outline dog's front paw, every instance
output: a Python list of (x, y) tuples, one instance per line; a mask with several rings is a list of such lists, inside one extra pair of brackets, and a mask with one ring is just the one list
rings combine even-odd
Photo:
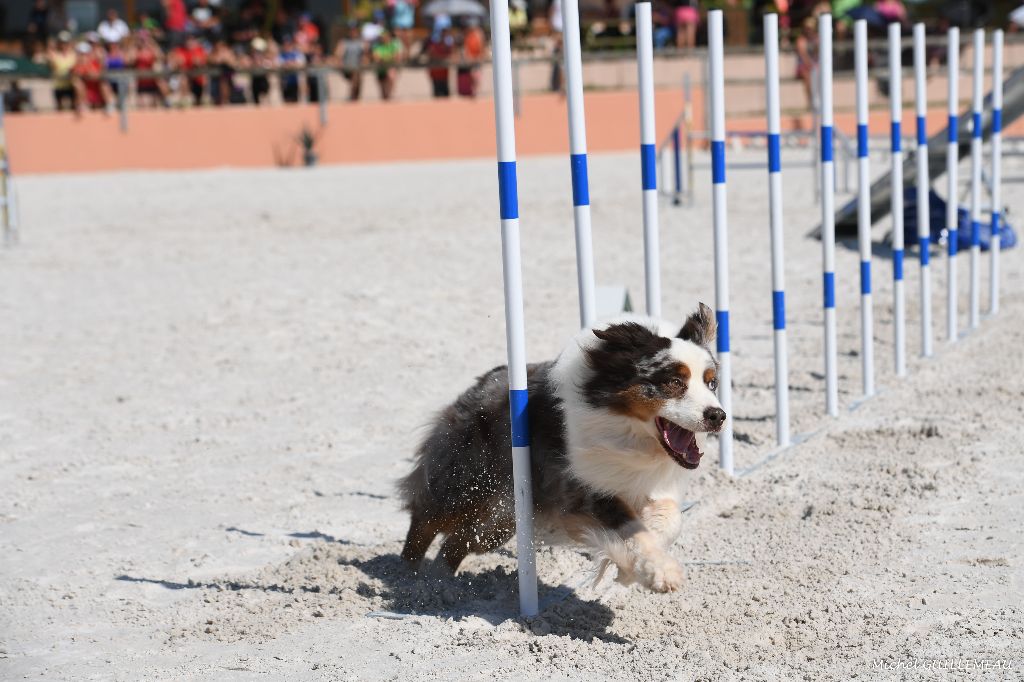
[(678, 561), (667, 554), (663, 554), (655, 557), (643, 558), (637, 562), (636, 573), (640, 583), (655, 592), (669, 592), (678, 590), (684, 583), (684, 574), (682, 566)]

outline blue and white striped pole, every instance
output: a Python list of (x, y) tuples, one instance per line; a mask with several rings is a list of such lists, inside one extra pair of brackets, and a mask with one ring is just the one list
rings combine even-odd
[(826, 411), (828, 415), (838, 416), (838, 392), (835, 302), (835, 259), (834, 186), (835, 180), (833, 150), (832, 17), (829, 13), (819, 15), (819, 70), (820, 84), (821, 194), (823, 262), (823, 273), (825, 377), (826, 381)]
[(888, 28), (891, 136), (891, 165), (893, 277), (894, 310), (894, 360), (896, 377), (906, 376), (905, 296), (903, 271), (904, 249), (904, 210), (903, 167), (901, 123), (902, 117), (902, 95), (901, 24), (892, 22)]
[(930, 357), (933, 352), (933, 344), (930, 257), (930, 212), (929, 208), (930, 180), (928, 162), (927, 129), (927, 68), (925, 27), (922, 22), (914, 25), (913, 36), (915, 86), (915, 99), (917, 123), (917, 177), (916, 196), (920, 267), (921, 325), (921, 353), (923, 357)]
[(716, 314), (718, 329), (717, 337), (719, 400), (728, 417), (720, 434), (720, 467), (728, 474), (733, 474), (733, 422), (730, 341), (727, 219), (726, 191), (723, 31), (723, 17), (721, 9), (708, 12), (709, 77), (711, 128), (712, 176)]
[(947, 42), (948, 90), (947, 199), (946, 215), (947, 237), (947, 336), (949, 342), (957, 342), (958, 310), (957, 256), (958, 248), (958, 126), (959, 28), (953, 27), (948, 30)]
[(763, 19), (766, 66), (766, 104), (768, 143), (768, 172), (772, 266), (772, 301), (774, 336), (774, 358), (777, 444), (784, 447), (790, 444), (788, 365), (785, 318), (783, 227), (781, 162), (780, 153), (780, 105), (778, 51), (778, 14), (766, 14)]
[(561, 0), (561, 9), (564, 29), (563, 33), (570, 149), (570, 161), (575, 231), (580, 319), (581, 327), (590, 327), (596, 320), (595, 292), (586, 136), (578, 6), (578, 0)]
[(973, 32), (972, 133), (970, 148), (971, 158), (970, 200), (970, 218), (971, 240), (970, 253), (969, 328), (974, 329), (980, 325), (980, 233), (981, 207), (982, 157), (982, 127), (985, 29), (977, 29)]
[(495, 117), (497, 136), (497, 149), (508, 364), (513, 474), (517, 541), (517, 553), (520, 611), (523, 616), (537, 615), (538, 607), (536, 572), (533, 536), (533, 513), (530, 460), (530, 443), (521, 267), (512, 82), (512, 69), (507, 1), (493, 0), (491, 4), (491, 22)]
[(995, 30), (993, 37), (992, 120), (992, 133), (991, 144), (992, 166), (991, 180), (992, 184), (991, 237), (990, 255), (991, 259), (990, 276), (990, 297), (989, 314), (997, 314), (999, 305), (999, 273), (1001, 242), (1001, 134), (1003, 95), (1003, 30)]
[(645, 298), (647, 314), (655, 317), (661, 317), (660, 265), (657, 180), (656, 167), (656, 141), (653, 75), (653, 31), (650, 1), (636, 2), (635, 10), (638, 68), (638, 81), (640, 112), (641, 159), (645, 273)]
[(872, 243), (871, 238), (871, 183), (868, 138), (868, 113), (869, 109), (867, 31), (866, 20), (857, 20), (854, 24), (855, 92), (856, 96), (858, 192), (857, 203), (858, 242), (860, 260), (861, 298), (861, 348), (863, 391), (865, 397), (873, 395), (875, 391), (873, 343), (873, 322), (871, 272)]

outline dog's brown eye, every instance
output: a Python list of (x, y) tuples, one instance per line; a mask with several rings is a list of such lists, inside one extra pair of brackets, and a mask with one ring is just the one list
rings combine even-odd
[(669, 382), (670, 386), (677, 388), (681, 388), (685, 387), (685, 382), (679, 377), (673, 377)]

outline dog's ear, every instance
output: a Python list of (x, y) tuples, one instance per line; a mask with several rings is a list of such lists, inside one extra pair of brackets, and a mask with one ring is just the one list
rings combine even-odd
[(708, 346), (715, 340), (717, 333), (717, 322), (713, 311), (703, 303), (699, 303), (698, 310), (689, 316), (678, 335), (682, 339), (703, 346)]

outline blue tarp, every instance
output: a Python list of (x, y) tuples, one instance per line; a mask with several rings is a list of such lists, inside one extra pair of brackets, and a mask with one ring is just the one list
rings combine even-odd
[[(936, 244), (945, 239), (946, 203), (935, 191), (929, 191), (929, 214), (931, 243)], [(904, 239), (907, 246), (917, 245), (917, 192), (915, 187), (908, 187), (904, 193)], [(958, 250), (969, 250), (971, 243), (971, 229), (969, 211), (963, 207), (958, 207)], [(1000, 229), (1000, 249), (1013, 248), (1017, 242), (1017, 237), (1013, 228), (1006, 220), (1006, 213), (1004, 209)], [(989, 249), (991, 234), (991, 223), (987, 220), (980, 223), (980, 243), (982, 252)]]

